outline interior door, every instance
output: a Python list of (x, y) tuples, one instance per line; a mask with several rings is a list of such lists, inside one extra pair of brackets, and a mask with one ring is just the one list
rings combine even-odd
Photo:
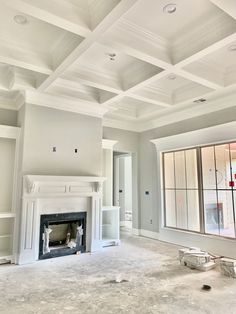
[(125, 221), (125, 163), (124, 156), (115, 156), (114, 161), (114, 205), (120, 207), (120, 221)]
[(114, 186), (113, 184), (114, 188), (114, 192), (113, 190), (114, 198), (114, 206), (120, 206), (119, 201), (119, 156), (114, 156)]

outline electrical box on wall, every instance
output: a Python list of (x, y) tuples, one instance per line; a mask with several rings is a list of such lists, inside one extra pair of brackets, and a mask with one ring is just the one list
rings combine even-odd
[[(52, 152), (57, 152), (57, 147), (55, 146), (52, 147)], [(78, 154), (78, 148), (75, 148), (74, 151), (75, 154)]]

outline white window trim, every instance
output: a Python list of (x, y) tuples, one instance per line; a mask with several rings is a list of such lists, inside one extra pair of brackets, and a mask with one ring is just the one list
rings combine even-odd
[[(159, 239), (165, 241), (185, 246), (199, 246), (203, 249), (209, 250), (213, 253), (236, 258), (235, 239), (232, 240), (217, 236), (198, 233), (165, 227), (164, 226), (164, 211), (163, 188), (163, 184), (162, 153), (175, 150), (193, 148), (206, 145), (211, 145), (234, 141), (236, 141), (236, 122), (231, 122), (229, 123), (223, 124), (211, 127), (175, 135), (152, 140), (150, 141), (156, 146), (157, 156), (157, 181), (158, 189), (157, 194), (159, 212)], [(225, 245), (226, 242), (229, 245)]]

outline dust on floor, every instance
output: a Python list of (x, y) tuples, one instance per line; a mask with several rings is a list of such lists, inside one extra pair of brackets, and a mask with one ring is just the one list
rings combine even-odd
[[(79, 314), (121, 314), (125, 313), (134, 314), (138, 313), (147, 314), (157, 313), (174, 314), (206, 314), (236, 314), (236, 279), (228, 278), (220, 274), (219, 270), (212, 270), (208, 272), (201, 272), (189, 269), (179, 264), (177, 246), (145, 238), (137, 237), (125, 232), (120, 246), (105, 248), (100, 252), (89, 254), (89, 253), (46, 260), (23, 266), (5, 265), (0, 266), (0, 314), (49, 314), (53, 313), (60, 314), (68, 313)], [(208, 292), (200, 290), (203, 284), (211, 285), (212, 289)]]

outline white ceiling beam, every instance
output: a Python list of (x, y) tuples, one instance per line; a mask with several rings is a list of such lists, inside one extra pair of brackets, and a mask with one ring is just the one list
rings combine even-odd
[(202, 77), (200, 77), (184, 70), (180, 69), (178, 70), (176, 70), (175, 73), (187, 79), (199, 84), (214, 90), (221, 89), (222, 87), (222, 86), (216, 83), (210, 81)]
[[(132, 94), (137, 90), (155, 81), (172, 73), (185, 77), (185, 78), (201, 85), (212, 89), (213, 90), (221, 90), (223, 87), (206, 79), (201, 78), (198, 76), (190, 73), (182, 69), (185, 66), (193, 62), (198, 60), (211, 53), (216, 51), (236, 39), (236, 34), (233, 34), (199, 52), (184, 60), (175, 65), (170, 65), (166, 64), (166, 69), (163, 71), (137, 84), (126, 91), (122, 93), (122, 97), (128, 96)], [(103, 104), (106, 105), (108, 104), (111, 105), (113, 100), (114, 102), (120, 99), (121, 95), (119, 97), (115, 97)], [(151, 102), (149, 98), (145, 98), (145, 102)], [(149, 59), (149, 63), (151, 63), (151, 59)]]
[(86, 51), (91, 47), (94, 42), (98, 41), (99, 38), (125, 14), (138, 0), (121, 0), (119, 4), (103, 19), (93, 31), (72, 51), (68, 57), (64, 59), (64, 60), (48, 78), (39, 86), (38, 91), (42, 91), (46, 90), (49, 85), (54, 81), (71, 65)]
[(150, 77), (143, 81), (138, 83), (125, 91), (120, 92), (119, 94), (110, 99), (103, 103), (101, 104), (104, 106), (109, 106), (115, 103), (120, 101), (123, 97), (132, 97), (131, 95), (135, 90), (139, 89), (144, 86), (149, 84), (167, 75), (168, 73), (168, 71), (163, 71), (159, 73)]
[(217, 6), (222, 10), (235, 19), (236, 19), (236, 1), (234, 0), (210, 0), (211, 2)]
[(19, 67), (44, 74), (49, 75), (52, 73), (52, 69), (50, 66), (50, 60), (49, 56), (41, 55), (34, 53), (36, 52), (31, 52), (28, 50), (9, 44), (5, 41), (5, 43), (2, 39), (0, 42), (0, 62)]
[(201, 59), (210, 54), (215, 52), (220, 49), (226, 46), (236, 40), (236, 33), (233, 34), (228, 36), (221, 40), (220, 40), (204, 49), (203, 49), (200, 51), (181, 61), (174, 66), (176, 68), (182, 68), (192, 63)]
[[(232, 42), (235, 37), (235, 33), (222, 40), (197, 53), (183, 61), (182, 61), (175, 65), (165, 64), (165, 70), (139, 83), (125, 91), (117, 91), (118, 93), (117, 95), (103, 103), (102, 105), (106, 107), (112, 106), (114, 104), (119, 101), (123, 98), (127, 96), (132, 97), (136, 99), (160, 106), (166, 107), (167, 108), (172, 106), (161, 102), (153, 100), (148, 98), (135, 95), (134, 94), (135, 91), (156, 81), (161, 78), (166, 76), (171, 73), (174, 73), (194, 82), (206, 87), (210, 88), (213, 90), (219, 90), (223, 88), (221, 86), (206, 79), (204, 79), (196, 75), (190, 73), (182, 69), (186, 65), (198, 60), (212, 52), (213, 52), (223, 47), (228, 43)], [(150, 58), (145, 60), (150, 63), (153, 64)], [(154, 62), (156, 66), (158, 61)], [(183, 102), (179, 103), (182, 104)]]
[[(129, 46), (125, 44), (120, 42), (116, 42), (113, 40), (110, 42), (104, 41), (102, 40), (101, 42), (102, 44), (113, 48), (123, 52), (124, 53), (130, 56), (138, 59), (153, 65), (159, 67), (163, 69), (168, 69), (171, 65), (171, 64), (145, 52), (143, 48), (142, 51), (135, 48), (130, 45)], [(153, 51), (153, 54), (156, 55), (155, 51)]]
[[(214, 52), (232, 42), (236, 39), (236, 33), (229, 36), (196, 53), (182, 61), (174, 65), (168, 63), (164, 61), (154, 57), (147, 53), (139, 51), (132, 47), (127, 45), (120, 42), (116, 42), (112, 41), (111, 44), (112, 47), (118, 49), (131, 56), (151, 64), (155, 66), (158, 66), (166, 70), (162, 73), (165, 75), (168, 75), (168, 73), (174, 73), (192, 81), (202, 85), (209, 88), (216, 90), (222, 88), (222, 86), (207, 79), (191, 73), (183, 69), (185, 66), (190, 64), (201, 59), (209, 54)], [(142, 81), (143, 85), (149, 84), (149, 80), (147, 81)], [(102, 39), (102, 43), (105, 43), (107, 46), (107, 41)], [(140, 88), (135, 86), (134, 89)], [(235, 0), (234, 2), (236, 7)], [(153, 79), (155, 80), (155, 76)]]
[(168, 108), (173, 106), (172, 105), (165, 103), (164, 103), (160, 101), (145, 97), (137, 94), (131, 93), (127, 92), (129, 93), (126, 93), (126, 95), (137, 100), (138, 100), (148, 103), (155, 105), (158, 107)]
[(160, 79), (173, 72), (169, 70), (165, 70), (163, 71), (158, 73), (138, 83), (130, 88), (126, 91), (128, 95), (128, 93), (132, 93), (139, 89), (152, 83), (155, 82)]
[(74, 82), (79, 84), (83, 84), (88, 86), (100, 89), (106, 91), (116, 94), (118, 94), (123, 91), (122, 90), (114, 87), (105, 83), (103, 79), (97, 80), (94, 75), (91, 81), (89, 75), (87, 79), (84, 75), (83, 77), (79, 76), (80, 74), (73, 71), (68, 71), (70, 72), (67, 72), (63, 75), (60, 78), (73, 83)]
[(25, 102), (31, 104), (43, 106), (60, 110), (69, 111), (78, 113), (91, 116), (98, 117), (102, 118), (104, 114), (108, 112), (108, 109), (97, 105), (97, 103), (93, 103), (88, 101), (75, 99), (58, 95), (52, 95), (45, 93), (40, 93), (36, 92), (26, 91), (25, 96)]
[(25, 0), (0, 0), (0, 1), (5, 3), (6, 5), (10, 7), (42, 21), (58, 27), (65, 30), (84, 37), (88, 36), (91, 32), (88, 26), (85, 25), (78, 15), (77, 18), (77, 23), (73, 22), (65, 17), (57, 15), (55, 11), (50, 10), (46, 5), (46, 2), (43, 3), (44, 6), (40, 5), (41, 0), (39, 1), (37, 6), (32, 2)]
[(119, 93), (121, 94), (116, 95), (113, 97), (109, 99), (101, 104), (103, 107), (107, 107), (107, 108), (119, 102), (122, 98), (126, 96), (126, 93), (124, 92)]

